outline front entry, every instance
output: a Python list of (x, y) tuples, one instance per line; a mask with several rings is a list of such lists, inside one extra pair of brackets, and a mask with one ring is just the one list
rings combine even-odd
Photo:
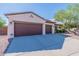
[(52, 32), (52, 25), (47, 25), (45, 26), (46, 32), (46, 34), (51, 34)]

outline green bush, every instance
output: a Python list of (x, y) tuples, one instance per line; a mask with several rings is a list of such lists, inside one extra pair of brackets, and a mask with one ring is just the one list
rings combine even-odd
[(66, 32), (65, 29), (61, 29), (63, 30), (56, 30), (56, 33), (65, 33)]
[(5, 26), (5, 24), (6, 24), (4, 20), (0, 18), (0, 28)]

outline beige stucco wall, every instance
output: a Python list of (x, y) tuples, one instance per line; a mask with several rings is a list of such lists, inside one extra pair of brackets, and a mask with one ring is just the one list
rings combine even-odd
[[(36, 23), (45, 23), (45, 20), (44, 20), (37, 16), (31, 13), (26, 13), (28, 14), (20, 14), (12, 15), (6, 16), (10, 19), (8, 20), (19, 21), (29, 22)], [(31, 16), (32, 14), (33, 18)]]
[(14, 22), (10, 23), (12, 21), (9, 21), (8, 26), (8, 38), (14, 38)]

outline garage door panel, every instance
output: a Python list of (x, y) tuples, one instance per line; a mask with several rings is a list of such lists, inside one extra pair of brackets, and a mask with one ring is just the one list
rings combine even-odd
[(14, 28), (14, 32), (15, 34), (13, 35), (18, 36), (22, 36), (31, 35), (35, 35), (42, 34), (42, 24), (38, 24), (30, 23), (16, 23), (15, 21)]

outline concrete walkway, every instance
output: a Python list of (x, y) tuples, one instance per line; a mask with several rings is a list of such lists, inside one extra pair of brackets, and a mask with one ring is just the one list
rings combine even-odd
[(0, 55), (3, 55), (3, 53), (5, 50), (8, 44), (7, 36), (6, 35), (2, 35), (2, 37), (0, 34)]
[(71, 55), (79, 56), (79, 37), (78, 36), (70, 35), (70, 37), (65, 38), (65, 43), (64, 41), (63, 48), (62, 49), (54, 50), (46, 50), (42, 51), (30, 52), (22, 52), (16, 53), (12, 53), (8, 54), (10, 53), (6, 54), (5, 53), (5, 57), (7, 55), (8, 56), (12, 55), (19, 56), (73, 56)]

